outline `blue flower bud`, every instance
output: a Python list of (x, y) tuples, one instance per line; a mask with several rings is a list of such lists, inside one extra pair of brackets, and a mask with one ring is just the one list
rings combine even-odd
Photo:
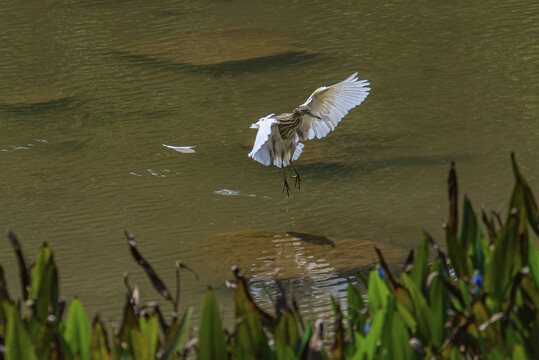
[(386, 272), (385, 271), (381, 266), (377, 265), (376, 270), (379, 275), (382, 279), (383, 280), (385, 281)]
[(370, 327), (371, 327), (370, 321), (369, 320), (366, 324), (365, 322), (364, 329), (364, 334), (366, 334), (370, 331)]
[(475, 291), (477, 292), (483, 288), (484, 284), (484, 280), (482, 275), (476, 270), (474, 273), (474, 274), (471, 281), (475, 286)]

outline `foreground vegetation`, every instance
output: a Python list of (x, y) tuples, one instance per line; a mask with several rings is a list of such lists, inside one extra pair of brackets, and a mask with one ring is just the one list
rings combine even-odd
[[(263, 312), (253, 301), (249, 294), (247, 283), (239, 270), (235, 269), (236, 285), (235, 293), (236, 315), (235, 328), (230, 333), (224, 330), (217, 301), (212, 290), (208, 289), (203, 303), (197, 337), (188, 338), (192, 308), (178, 315), (178, 292), (174, 297), (138, 251), (131, 235), (127, 235), (130, 250), (135, 260), (144, 268), (157, 292), (173, 304), (174, 312), (170, 323), (165, 320), (158, 305), (143, 305), (138, 302), (138, 288), (131, 288), (126, 276), (125, 281), (129, 293), (125, 302), (122, 324), (109, 339), (101, 321), (96, 317), (90, 325), (79, 299), (72, 300), (64, 320), (64, 304), (59, 296), (58, 273), (51, 251), (46, 244), (42, 246), (32, 267), (27, 266), (18, 241), (14, 234), (9, 234), (19, 265), (23, 301), (14, 301), (9, 295), (2, 269), (0, 269), (0, 358), (11, 359), (158, 359), (183, 358), (193, 354), (199, 359), (415, 359), (526, 359), (539, 358), (539, 253), (530, 237), (530, 229), (539, 236), (537, 206), (532, 193), (512, 157), (515, 184), (504, 222), (499, 214), (482, 212), (483, 231), (469, 199), (465, 195), (461, 214), (457, 211), (458, 195), (456, 171), (453, 164), (449, 176), (449, 215), (445, 228), (446, 252), (426, 233), (421, 240), (418, 249), (410, 255), (400, 276), (393, 275), (379, 250), (378, 265), (367, 276), (360, 274), (367, 292), (363, 296), (353, 284), (348, 285), (345, 309), (333, 298), (334, 330), (330, 337), (324, 332), (327, 327), (319, 320), (313, 324), (304, 322), (293, 298), (288, 300), (282, 290), (276, 302), (274, 315)], [(182, 271), (191, 269), (179, 262), (176, 267), (178, 279)]]

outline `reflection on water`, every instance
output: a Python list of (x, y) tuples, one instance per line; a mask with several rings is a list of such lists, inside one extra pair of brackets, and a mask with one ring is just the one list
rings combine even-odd
[[(8, 148), (4, 149), (0, 149), (0, 151), (5, 152), (7, 152), (17, 150), (28, 150), (36, 146), (36, 144), (32, 143), (28, 143), (24, 145), (9, 145)], [(34, 142), (41, 143), (45, 143), (48, 141), (44, 139), (33, 139)]]
[[(129, 229), (136, 235), (140, 250), (169, 284), (174, 283), (174, 263), (179, 258), (212, 282), (208, 256), (198, 245), (214, 234), (253, 229), (364, 239), (406, 248), (416, 245), (423, 228), (441, 238), (440, 225), (446, 215), (445, 183), (450, 161), (456, 159), (462, 193), (468, 193), (475, 206), (504, 211), (512, 181), (508, 152), (515, 151), (528, 182), (539, 193), (539, 161), (537, 157), (539, 73), (539, 5), (533, 1), (497, 1), (479, 4), (393, 1), (388, 3), (303, 1), (287, 2), (208, 1), (198, 2), (165, 1), (157, 5), (144, 1), (57, 1), (31, 4), (15, 0), (0, 4), (0, 137), (1, 189), (0, 224), (17, 232), (29, 259), (46, 240), (57, 256), (64, 295), (79, 294), (91, 315), (98, 311), (107, 318), (119, 318), (118, 299), (123, 299), (122, 273), (129, 270), (132, 279), (139, 279), (147, 298), (156, 299), (142, 272), (129, 256), (122, 230)], [(281, 193), (281, 170), (260, 165), (246, 157), (255, 134), (248, 125), (270, 112), (285, 112), (298, 106), (317, 87), (334, 83), (356, 71), (373, 85), (369, 98), (324, 139), (307, 142), (297, 169), (302, 173), (302, 188), (287, 199)], [(274, 57), (246, 65), (187, 67), (119, 55), (117, 49), (131, 44), (156, 42), (164, 38), (192, 38), (202, 33), (241, 27), (280, 33), (313, 56)], [(328, 295), (339, 295), (351, 273), (332, 273), (320, 277), (291, 280), (309, 314), (327, 313)], [(0, 243), (0, 260), (9, 278), (10, 291), (16, 294), (16, 263), (6, 240)], [(184, 279), (182, 305), (197, 304), (207, 285)], [(196, 154), (186, 155), (165, 148), (162, 144), (197, 144)], [(219, 301), (230, 310), (229, 293), (218, 280)], [(258, 299), (268, 301), (259, 285), (254, 284)]]

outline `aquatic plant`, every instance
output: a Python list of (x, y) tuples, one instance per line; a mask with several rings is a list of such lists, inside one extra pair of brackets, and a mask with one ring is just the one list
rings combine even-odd
[[(192, 309), (188, 308), (180, 318), (177, 313), (179, 293), (174, 299), (165, 285), (138, 251), (133, 237), (126, 232), (129, 247), (134, 258), (145, 270), (157, 292), (165, 299), (172, 302), (174, 310), (171, 321), (167, 323), (157, 304), (147, 305), (140, 305), (138, 287), (131, 288), (126, 274), (124, 279), (128, 294), (124, 307), (122, 324), (113, 335), (113, 345), (112, 352), (109, 346), (109, 340), (102, 322), (97, 316), (93, 319), (91, 327), (81, 302), (78, 298), (74, 298), (70, 304), (67, 316), (63, 321), (65, 303), (59, 295), (58, 272), (51, 249), (44, 243), (39, 250), (35, 263), (31, 269), (27, 266), (17, 237), (11, 231), (8, 236), (14, 248), (19, 265), (22, 294), (22, 301), (14, 302), (9, 296), (3, 272), (0, 266), (0, 340), (2, 345), (0, 359), (111, 359), (113, 354), (115, 359), (168, 359), (178, 353), (181, 344), (186, 336), (189, 326)], [(178, 278), (181, 269), (188, 268), (179, 261), (176, 265)]]
[(56, 358), (99, 359), (159, 359), (184, 358), (191, 354), (200, 359), (423, 359), (524, 359), (539, 358), (539, 253), (531, 238), (532, 233), (539, 235), (537, 204), (512, 155), (515, 183), (504, 222), (498, 213), (476, 215), (469, 197), (464, 197), (462, 213), (458, 213), (458, 192), (456, 171), (453, 163), (449, 175), (449, 215), (445, 228), (446, 246), (444, 251), (428, 234), (424, 234), (416, 251), (411, 252), (399, 277), (392, 273), (381, 252), (377, 251), (379, 264), (367, 276), (359, 274), (367, 293), (363, 294), (351, 282), (347, 287), (345, 308), (333, 297), (334, 323), (331, 345), (327, 346), (326, 326), (319, 319), (313, 324), (304, 322), (294, 298), (289, 299), (281, 287), (275, 303), (275, 314), (269, 314), (258, 307), (249, 294), (247, 282), (239, 269), (235, 269), (235, 326), (230, 333), (224, 329), (217, 300), (213, 291), (208, 288), (202, 306), (200, 324), (197, 337), (187, 338), (192, 309), (185, 310), (182, 317), (178, 316), (179, 282), (181, 270), (191, 270), (179, 261), (176, 265), (178, 284), (174, 297), (150, 265), (137, 250), (133, 236), (126, 234), (130, 250), (136, 262), (144, 269), (156, 291), (173, 306), (172, 321), (166, 322), (157, 304), (140, 305), (138, 287), (131, 288), (126, 275), (125, 282), (128, 292), (121, 325), (112, 336), (112, 350), (102, 322), (95, 316), (91, 326), (80, 301), (75, 298), (70, 304), (67, 316), (63, 321), (64, 304), (59, 296), (58, 271), (48, 244), (42, 244), (33, 267), (27, 267), (19, 242), (13, 233), (8, 233), (19, 264), (22, 301), (13, 301), (9, 295), (3, 272), (0, 266), (0, 359), (51, 359)]

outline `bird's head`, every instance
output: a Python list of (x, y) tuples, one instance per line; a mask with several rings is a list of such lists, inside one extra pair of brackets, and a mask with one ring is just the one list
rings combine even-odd
[(316, 114), (312, 112), (312, 110), (309, 106), (303, 105), (302, 105), (294, 110), (297, 112), (302, 116), (303, 115), (307, 115), (320, 119), (322, 118)]

